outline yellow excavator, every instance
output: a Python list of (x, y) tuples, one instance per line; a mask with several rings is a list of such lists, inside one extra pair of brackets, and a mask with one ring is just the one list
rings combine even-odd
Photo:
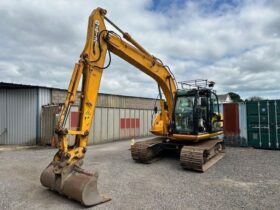
[[(180, 154), (180, 161), (183, 168), (200, 171), (204, 171), (224, 156), (224, 142), (216, 136), (223, 133), (221, 125), (221, 117), (216, 93), (212, 88), (215, 83), (205, 80), (187, 81), (180, 83), (180, 89), (170, 69), (157, 58), (149, 53), (127, 33), (124, 32), (106, 16), (106, 10), (97, 7), (91, 14), (89, 18), (86, 42), (78, 63), (76, 63), (68, 89), (68, 93), (57, 124), (55, 131), (58, 136), (59, 149), (52, 161), (43, 171), (40, 179), (43, 186), (58, 192), (87, 206), (96, 205), (110, 200), (110, 198), (100, 194), (97, 189), (98, 172), (91, 173), (81, 168), (85, 154), (90, 130), (94, 114), (102, 73), (111, 63), (111, 53), (115, 54), (151, 77), (157, 82), (159, 91), (160, 110), (155, 109), (155, 115), (151, 129), (151, 133), (158, 136), (144, 141), (138, 141), (131, 146), (131, 155), (136, 162), (149, 163), (155, 157), (167, 149), (176, 149)], [(79, 125), (77, 130), (70, 130), (65, 127), (66, 118), (75, 99), (80, 80), (82, 80), (81, 101), (79, 112)], [(110, 24), (120, 33), (122, 37), (113, 31), (105, 29), (105, 21)], [(75, 135), (75, 143), (71, 146), (68, 140), (70, 135)], [(109, 56), (108, 64), (104, 65), (107, 52)]]

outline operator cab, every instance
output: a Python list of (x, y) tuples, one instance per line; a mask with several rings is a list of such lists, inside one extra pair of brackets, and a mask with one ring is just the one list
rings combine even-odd
[[(221, 120), (221, 116), (219, 108), (218, 98), (216, 94), (212, 89), (215, 83), (204, 80), (195, 80), (190, 82), (183, 82), (182, 89), (178, 90), (175, 96), (175, 104), (173, 112), (172, 125), (171, 129), (172, 133), (181, 134), (195, 135), (207, 133), (212, 133), (222, 131)], [(207, 85), (200, 86), (202, 82)], [(186, 85), (191, 88), (185, 88)], [(195, 83), (195, 85), (192, 84)]]

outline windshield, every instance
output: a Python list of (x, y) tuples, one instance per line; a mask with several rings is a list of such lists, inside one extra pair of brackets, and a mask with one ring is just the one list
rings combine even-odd
[(177, 100), (175, 110), (175, 121), (176, 131), (180, 133), (189, 133), (193, 131), (193, 109), (195, 97), (193, 96), (180, 96), (182, 97), (178, 97)]

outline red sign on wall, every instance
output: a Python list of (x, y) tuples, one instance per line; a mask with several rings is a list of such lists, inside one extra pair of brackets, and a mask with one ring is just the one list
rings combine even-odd
[(140, 128), (140, 119), (138, 118), (136, 118), (136, 128)]
[(132, 118), (131, 121), (131, 128), (135, 128), (135, 118)]
[(125, 128), (126, 127), (127, 128), (131, 128), (131, 122), (130, 124), (131, 119), (130, 118), (126, 118)]
[(121, 118), (120, 121), (121, 129), (128, 128), (139, 128), (140, 126), (140, 119), (138, 118)]
[(71, 128), (77, 128), (78, 127), (79, 113), (80, 112), (71, 112), (71, 119), (70, 117), (71, 121)]

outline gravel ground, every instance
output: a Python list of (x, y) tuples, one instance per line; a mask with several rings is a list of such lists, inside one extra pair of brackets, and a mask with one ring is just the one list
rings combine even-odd
[[(84, 168), (89, 169), (99, 169), (99, 191), (111, 195), (112, 201), (91, 208), (94, 209), (149, 209), (153, 210), (158, 209), (249, 209), (280, 209), (280, 151), (259, 150), (248, 148), (227, 148), (225, 157), (205, 173), (200, 173), (182, 170), (177, 158), (169, 156), (148, 165), (135, 163), (131, 160), (129, 148), (130, 140), (121, 142), (104, 144), (89, 147), (86, 157)], [(55, 149), (33, 149), (28, 150), (0, 152), (0, 209), (85, 209), (79, 204), (46, 189), (39, 182), (40, 173), (49, 163), (56, 151)]]

